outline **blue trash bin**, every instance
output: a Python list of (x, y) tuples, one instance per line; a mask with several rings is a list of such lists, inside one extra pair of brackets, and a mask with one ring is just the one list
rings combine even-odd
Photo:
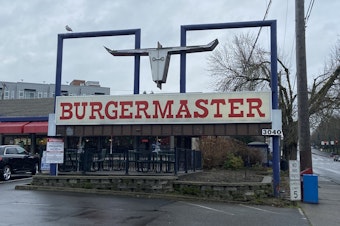
[(304, 174), (303, 177), (303, 202), (310, 203), (318, 203), (318, 176), (313, 174)]

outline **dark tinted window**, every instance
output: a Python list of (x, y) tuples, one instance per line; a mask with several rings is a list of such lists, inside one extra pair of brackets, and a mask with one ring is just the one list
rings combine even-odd
[(4, 153), (4, 147), (0, 147), (0, 155), (3, 155)]
[(17, 149), (14, 147), (8, 147), (6, 150), (6, 154), (17, 154)]

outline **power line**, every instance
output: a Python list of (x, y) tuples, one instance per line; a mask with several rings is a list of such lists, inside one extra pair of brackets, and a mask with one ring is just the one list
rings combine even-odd
[(308, 7), (305, 18), (305, 27), (307, 23), (311, 14), (314, 4), (315, 0), (311, 0)]
[[(251, 50), (250, 54), (247, 61), (249, 62), (250, 59), (252, 55), (255, 48), (255, 46), (257, 43), (259, 37), (262, 30), (262, 27), (260, 27), (256, 38)], [(270, 7), (272, 2), (272, 0), (270, 0), (267, 6), (267, 8), (265, 14), (263, 18), (263, 20), (265, 20), (269, 12)]]
[(285, 47), (286, 34), (287, 28), (288, 13), (288, 0), (286, 0), (286, 4), (287, 2), (286, 7), (285, 20), (284, 31), (283, 44), (282, 49), (286, 48)]

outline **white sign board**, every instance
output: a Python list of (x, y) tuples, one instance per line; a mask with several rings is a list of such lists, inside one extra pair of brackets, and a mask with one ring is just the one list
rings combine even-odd
[(64, 157), (64, 143), (62, 139), (52, 138), (48, 138), (48, 140), (46, 150), (46, 163), (63, 163)]
[(289, 176), (290, 180), (296, 180), (300, 181), (300, 165), (299, 161), (295, 160), (290, 160), (289, 163)]
[(46, 163), (46, 156), (45, 151), (42, 156), (41, 163), (41, 170), (44, 171), (49, 171), (50, 169), (50, 164), (48, 163)]
[(301, 200), (301, 182), (299, 181), (290, 181), (290, 200), (293, 201), (297, 201)]
[(272, 119), (271, 116), (271, 92), (234, 92), (232, 93), (202, 93), (168, 94), (137, 95), (115, 96), (104, 95), (90, 96), (60, 96), (56, 97), (56, 125), (92, 125), (133, 124), (195, 124), (209, 123), (213, 124), (220, 123), (270, 123)]
[(262, 129), (262, 135), (265, 136), (281, 136), (282, 134), (282, 130), (272, 129)]
[(282, 111), (279, 109), (273, 109), (272, 112), (272, 129), (274, 130), (278, 130), (282, 131)]
[(290, 188), (290, 199), (293, 201), (301, 200), (301, 191), (300, 166), (300, 162), (296, 160), (290, 160), (289, 163), (289, 170)]

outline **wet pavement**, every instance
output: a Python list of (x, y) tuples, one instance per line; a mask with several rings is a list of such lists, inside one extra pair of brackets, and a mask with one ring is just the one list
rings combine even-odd
[(1, 196), (0, 209), (0, 226), (14, 225), (16, 226), (31, 225), (38, 226), (42, 225), (46, 226), (91, 225), (123, 225), (136, 226), (147, 225), (151, 226), (166, 225), (186, 226), (191, 225), (199, 226), (207, 225), (212, 226), (217, 225), (236, 225), (241, 226), (250, 225), (254, 226), (273, 225), (279, 226), (284, 225), (306, 226), (310, 224), (299, 208), (280, 208), (269, 206), (255, 206), (243, 204), (237, 204), (195, 201), (178, 201), (159, 198), (160, 199), (128, 197), (109, 195), (105, 195), (50, 191), (19, 190), (15, 190), (15, 185), (25, 184), (29, 183), (30, 179), (25, 180), (0, 183)]

